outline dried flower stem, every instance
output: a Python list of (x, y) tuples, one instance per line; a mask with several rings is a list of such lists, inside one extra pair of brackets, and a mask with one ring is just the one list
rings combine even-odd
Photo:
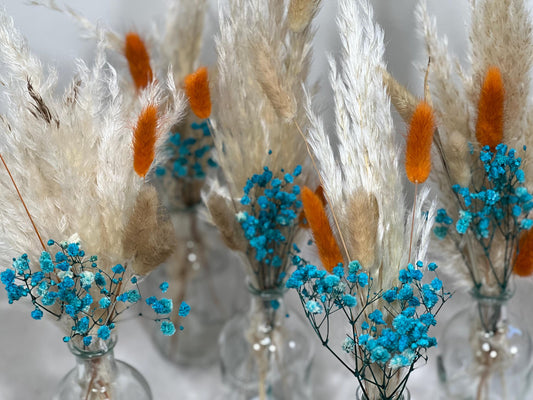
[(411, 260), (412, 245), (413, 235), (415, 220), (415, 215), (416, 205), (418, 190), (418, 182), (416, 182), (415, 185), (414, 202), (413, 207), (412, 218), (411, 231), (410, 236), (409, 251), (408, 262), (412, 261)]
[(25, 210), (25, 211), (29, 218), (35, 232), (38, 237), (39, 240), (44, 251), (46, 251), (46, 248), (40, 234), (26, 205), (21, 194), (7, 165), (2, 155), (0, 153), (0, 158), (8, 174), (22, 204)]

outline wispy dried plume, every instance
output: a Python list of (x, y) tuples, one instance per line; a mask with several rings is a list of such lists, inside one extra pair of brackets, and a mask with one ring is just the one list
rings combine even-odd
[(136, 274), (141, 275), (146, 275), (167, 259), (173, 252), (176, 246), (176, 239), (174, 231), (174, 227), (168, 216), (162, 212), (156, 190), (151, 185), (143, 185), (137, 196), (132, 212), (124, 229), (123, 238), (122, 242), (124, 254), (128, 254), (133, 258), (132, 267)]
[[(298, 132), (296, 124), (304, 130), (308, 126), (303, 104), (298, 103), (303, 97), (303, 84), (307, 78), (311, 53), (312, 28), (309, 24), (303, 31), (297, 33), (290, 30), (287, 15), (288, 0), (276, 0), (267, 2), (242, 0), (231, 0), (220, 12), (220, 35), (217, 39), (218, 65), (218, 82), (213, 93), (214, 114), (212, 119), (215, 133), (214, 138), (219, 163), (227, 181), (227, 197), (235, 200), (226, 203), (233, 215), (246, 208), (237, 201), (243, 196), (243, 189), (248, 178), (255, 173), (261, 173), (266, 165), (275, 173), (280, 173), (281, 169), (292, 172), (297, 165), (307, 166), (305, 144)], [(206, 195), (207, 204), (212, 203), (209, 197), (218, 193), (217, 186), (213, 186)], [(305, 184), (309, 176), (308, 171), (302, 174), (299, 184)], [(218, 214), (225, 215), (219, 210)]]
[[(342, 49), (340, 67), (330, 59), (331, 71), (330, 77), (335, 99), (336, 129), (333, 136), (338, 145), (339, 163), (336, 159), (334, 150), (320, 120), (313, 111), (309, 102), (307, 107), (311, 126), (309, 134), (309, 142), (318, 161), (326, 195), (332, 212), (338, 217), (339, 233), (346, 239), (350, 260), (364, 260), (364, 265), (379, 284), (388, 285), (396, 279), (398, 272), (408, 261), (408, 243), (405, 239), (410, 228), (407, 218), (407, 209), (404, 205), (398, 144), (396, 142), (389, 107), (389, 98), (383, 85), (383, 72), (385, 68), (383, 61), (383, 31), (373, 24), (371, 6), (365, 0), (360, 4), (344, 1), (339, 4), (338, 24), (341, 34)], [(417, 237), (416, 242), (423, 247), (427, 247), (427, 237)], [(415, 218), (422, 218), (420, 212)], [(424, 219), (420, 224), (428, 224)]]
[[(522, 147), (531, 144), (529, 110), (533, 108), (528, 98), (531, 88), (530, 75), (533, 57), (532, 23), (524, 0), (482, 0), (471, 2), (470, 45), (469, 53), (470, 71), (463, 70), (449, 54), (446, 38), (438, 38), (435, 19), (429, 17), (425, 0), (421, 0), (416, 12), (432, 65), (429, 75), (429, 85), (439, 128), (435, 138), (440, 161), (436, 163), (433, 179), (440, 191), (439, 199), (442, 207), (446, 209), (453, 220), (458, 218), (461, 206), (451, 188), (454, 183), (475, 190), (480, 184), (482, 166), (478, 156), (481, 146), (488, 145), (492, 148), (502, 142), (518, 151), (524, 162), (526, 186), (530, 187), (533, 180), (530, 157), (527, 152), (523, 152)], [(483, 285), (483, 291), (498, 292), (506, 269), (504, 260), (506, 240), (493, 241), (490, 250), (491, 262), (487, 258), (487, 252), (470, 239), (464, 237), (459, 252), (451, 234), (438, 243), (438, 253), (446, 255), (446, 261), (462, 278), (459, 283), (470, 286), (474, 283)]]
[(291, 30), (297, 33), (301, 32), (306, 29), (318, 10), (321, 0), (291, 0), (289, 4), (288, 15), (288, 20), (289, 26)]
[[(102, 269), (134, 259), (134, 255), (124, 253), (124, 232), (144, 182), (134, 171), (132, 142), (135, 124), (144, 108), (152, 105), (158, 108), (157, 140), (153, 146), (155, 158), (161, 157), (161, 145), (171, 125), (182, 117), (186, 99), (175, 90), (165, 89), (171, 101), (162, 101), (162, 84), (149, 85), (134, 108), (122, 98), (115, 70), (107, 64), (102, 43), (99, 44), (94, 65), (89, 67), (79, 60), (77, 74), (64, 96), (57, 96), (55, 72), (44, 74), (39, 62), (29, 51), (20, 34), (16, 31), (12, 19), (0, 13), (0, 63), (5, 68), (8, 78), (2, 92), (8, 110), (0, 122), (3, 138), (0, 148), (44, 240), (48, 239), (65, 240), (77, 233), (86, 253), (98, 255)], [(13, 256), (27, 252), (32, 260), (38, 260), (41, 248), (7, 174), (3, 172), (0, 176), (0, 196), (3, 206), (0, 212), (1, 228), (0, 265), (9, 266)]]

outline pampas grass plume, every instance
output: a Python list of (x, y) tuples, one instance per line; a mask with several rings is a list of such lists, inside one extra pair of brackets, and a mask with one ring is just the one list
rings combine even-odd
[(265, 43), (260, 42), (253, 47), (253, 64), (258, 82), (279, 118), (288, 122), (294, 119), (297, 110), (296, 101), (293, 95), (283, 84), (279, 72), (280, 68), (276, 67), (276, 61), (269, 48)]
[(519, 246), (519, 251), (514, 267), (513, 272), (517, 275), (523, 277), (531, 276), (533, 273), (533, 230), (529, 230), (524, 233), (520, 239)]
[(149, 103), (141, 112), (134, 130), (133, 141), (133, 147), (134, 151), (133, 158), (133, 164), (135, 172), (141, 177), (144, 178), (148, 172), (155, 157), (155, 147), (157, 136), (158, 108), (154, 105)]
[(349, 235), (348, 242), (350, 245), (350, 253), (354, 259), (357, 259), (365, 268), (369, 268), (373, 265), (376, 255), (376, 246), (377, 230), (379, 219), (379, 211), (376, 197), (361, 190), (357, 192), (347, 203), (347, 212), (346, 216), (349, 221)]
[(210, 116), (212, 107), (210, 95), (208, 76), (208, 71), (206, 67), (201, 67), (196, 71), (186, 76), (184, 81), (185, 91), (189, 99), (190, 106), (195, 115), (199, 118), (204, 119), (208, 118)]
[(382, 70), (383, 80), (392, 103), (399, 114), (404, 121), (409, 124), (411, 120), (418, 103), (418, 101), (414, 95), (395, 79), (391, 76), (389, 72), (385, 70)]
[(407, 176), (410, 181), (414, 183), (422, 183), (428, 178), (431, 168), (431, 148), (435, 126), (433, 111), (431, 107), (424, 100), (417, 105), (412, 117), (407, 138), (405, 167)]
[(318, 250), (321, 261), (325, 269), (331, 273), (334, 267), (343, 262), (343, 258), (338, 245), (332, 231), (324, 206), (320, 197), (307, 187), (303, 187), (301, 195), (304, 210), (308, 221)]
[(241, 227), (236, 218), (235, 214), (229, 206), (228, 208), (227, 200), (222, 196), (215, 192), (209, 194), (209, 197), (207, 198), (206, 205), (209, 210), (212, 219), (214, 223), (218, 228), (224, 242), (230, 249), (245, 252), (248, 244)]
[(478, 114), (476, 126), (476, 137), (481, 146), (489, 145), (492, 150), (502, 141), (503, 137), (504, 113), (504, 100), (505, 94), (501, 72), (498, 67), (492, 66), (487, 71), (481, 90), (478, 106)]
[(128, 62), (130, 73), (133, 79), (135, 86), (138, 90), (144, 89), (153, 79), (153, 75), (150, 63), (150, 58), (144, 42), (138, 34), (134, 32), (130, 32), (126, 34), (125, 41), (125, 48), (124, 50), (125, 56)]
[(128, 258), (133, 257), (133, 262), (132, 266), (136, 274), (141, 275), (146, 275), (163, 262), (172, 254), (176, 246), (176, 238), (173, 224), (168, 217), (160, 212), (160, 207), (157, 193), (154, 187), (149, 185), (144, 185), (141, 189), (136, 199), (133, 211), (124, 230), (123, 241), (123, 247), (124, 255)]
[(291, 0), (289, 5), (288, 14), (288, 21), (289, 27), (293, 32), (298, 33), (302, 32), (309, 24), (317, 10), (320, 0)]

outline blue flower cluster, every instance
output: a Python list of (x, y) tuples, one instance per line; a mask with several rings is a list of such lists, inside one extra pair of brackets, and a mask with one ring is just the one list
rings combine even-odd
[[(434, 233), (438, 238), (443, 239), (450, 233), (449, 228), (454, 225), (455, 231), (451, 238), (460, 242), (460, 236), (471, 233), (488, 256), (491, 254), (492, 241), (496, 232), (501, 232), (503, 237), (509, 244), (516, 243), (518, 238), (522, 231), (530, 229), (533, 225), (533, 220), (528, 216), (533, 207), (533, 197), (524, 186), (525, 178), (524, 171), (520, 168), (522, 163), (521, 158), (516, 156), (516, 150), (508, 148), (505, 144), (499, 144), (493, 153), (487, 145), (480, 152), (479, 158), (483, 168), (483, 181), (477, 188), (473, 183), (470, 188), (455, 185), (451, 188), (458, 197), (460, 208), (458, 217), (455, 222), (447, 213), (445, 209), (438, 210), (436, 218), (437, 225), (434, 229)], [(496, 276), (502, 287), (506, 287), (506, 280), (512, 269), (514, 251), (509, 251), (509, 259), (505, 260), (505, 277)]]
[(166, 166), (158, 166), (156, 169), (156, 176), (164, 176), (169, 172), (175, 179), (184, 178), (205, 179), (206, 175), (206, 167), (216, 168), (218, 166), (211, 156), (211, 151), (213, 147), (209, 126), (207, 120), (200, 123), (192, 122), (191, 127), (193, 131), (201, 131), (199, 137), (184, 137), (179, 133), (174, 133), (169, 137), (168, 146), (168, 151), (170, 155), (169, 161)]
[[(101, 340), (108, 340), (119, 315), (142, 298), (137, 283), (137, 279), (134, 275), (125, 283), (127, 268), (120, 264), (114, 266), (110, 275), (98, 267), (96, 255), (87, 258), (78, 243), (56, 242), (50, 239), (47, 246), (57, 246), (59, 250), (53, 257), (49, 251), (43, 251), (39, 259), (39, 270), (32, 270), (28, 255), (24, 254), (13, 260), (13, 266), (0, 273), (0, 279), (6, 290), (10, 304), (24, 297), (29, 297), (35, 308), (31, 313), (32, 318), (40, 320), (45, 312), (58, 319), (68, 316), (72, 321), (71, 334), (62, 338), (66, 342), (77, 336), (82, 337), (84, 346), (89, 346), (92, 342), (94, 332)], [(170, 313), (172, 309), (172, 302), (168, 299), (157, 300), (153, 296), (145, 300), (157, 314), (163, 316)], [(164, 334), (171, 334), (169, 317), (158, 317), (157, 321), (162, 321), (161, 330)], [(166, 290), (168, 284), (163, 284), (161, 288)], [(181, 307), (189, 308), (184, 302)]]
[[(437, 323), (435, 316), (450, 296), (443, 288), (442, 282), (436, 274), (437, 264), (431, 263), (425, 266), (420, 261), (401, 270), (398, 277), (399, 285), (385, 290), (373, 291), (373, 279), (362, 268), (358, 261), (351, 261), (346, 269), (340, 264), (334, 268), (331, 274), (308, 263), (299, 256), (294, 254), (292, 261), (298, 267), (287, 280), (286, 287), (297, 290), (308, 320), (324, 345), (339, 358), (337, 351), (341, 350), (352, 355), (355, 362), (353, 369), (345, 364), (355, 376), (373, 384), (382, 389), (386, 389), (390, 381), (373, 381), (372, 376), (367, 369), (372, 364), (384, 370), (410, 367), (430, 348), (436, 346), (437, 342), (435, 338), (428, 335), (429, 328)], [(330, 320), (335, 315), (345, 316), (352, 331), (338, 348), (329, 346)], [(423, 283), (425, 269), (435, 275), (429, 283)], [(392, 374), (382, 374), (386, 377)]]
[(250, 207), (250, 211), (240, 212), (237, 217), (251, 248), (254, 252), (254, 257), (263, 267), (274, 267), (280, 271), (277, 275), (283, 279), (284, 264), (290, 248), (290, 243), (297, 225), (299, 212), (302, 207), (302, 203), (299, 199), (300, 187), (294, 183), (295, 178), (300, 175), (302, 170), (301, 166), (297, 166), (292, 173), (281, 171), (283, 176), (281, 179), (274, 176), (268, 167), (264, 167), (263, 174), (255, 174), (248, 180), (244, 189), (244, 195), (241, 199), (240, 203)]
[[(515, 239), (521, 230), (529, 230), (533, 225), (533, 221), (527, 217), (533, 206), (533, 197), (524, 186), (525, 179), (524, 172), (520, 167), (522, 161), (520, 157), (516, 157), (516, 151), (508, 148), (505, 144), (499, 144), (496, 148), (494, 154), (487, 145), (480, 151), (480, 158), (485, 174), (485, 179), (480, 188), (472, 188), (455, 185), (452, 188), (462, 201), (462, 209), (455, 224), (456, 231), (463, 236), (470, 229), (478, 239), (488, 239), (496, 229), (509, 229)], [(448, 216), (445, 209), (440, 209), (437, 215), (436, 221), (439, 225), (435, 228), (435, 234), (440, 238), (444, 238), (448, 232), (448, 228), (453, 224), (453, 219)]]

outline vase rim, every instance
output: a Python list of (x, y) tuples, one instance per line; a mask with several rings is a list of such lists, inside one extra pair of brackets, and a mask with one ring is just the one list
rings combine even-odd
[(515, 293), (516, 289), (516, 285), (513, 284), (512, 281), (509, 281), (505, 289), (501, 289), (500, 291), (493, 294), (488, 294), (485, 292), (483, 292), (483, 287), (474, 287), (468, 292), (472, 297), (479, 301), (486, 301), (503, 302), (507, 301), (513, 297)]
[(86, 359), (98, 358), (114, 350), (117, 340), (117, 335), (114, 333), (112, 333), (109, 339), (105, 341), (99, 338), (88, 346), (84, 346), (82, 342), (80, 347), (73, 341), (75, 340), (70, 340), (68, 344), (69, 349), (74, 356)]
[(249, 276), (246, 280), (246, 286), (250, 294), (254, 296), (261, 297), (282, 297), (288, 290), (283, 283), (281, 283), (275, 287), (264, 289), (257, 288), (253, 283)]

